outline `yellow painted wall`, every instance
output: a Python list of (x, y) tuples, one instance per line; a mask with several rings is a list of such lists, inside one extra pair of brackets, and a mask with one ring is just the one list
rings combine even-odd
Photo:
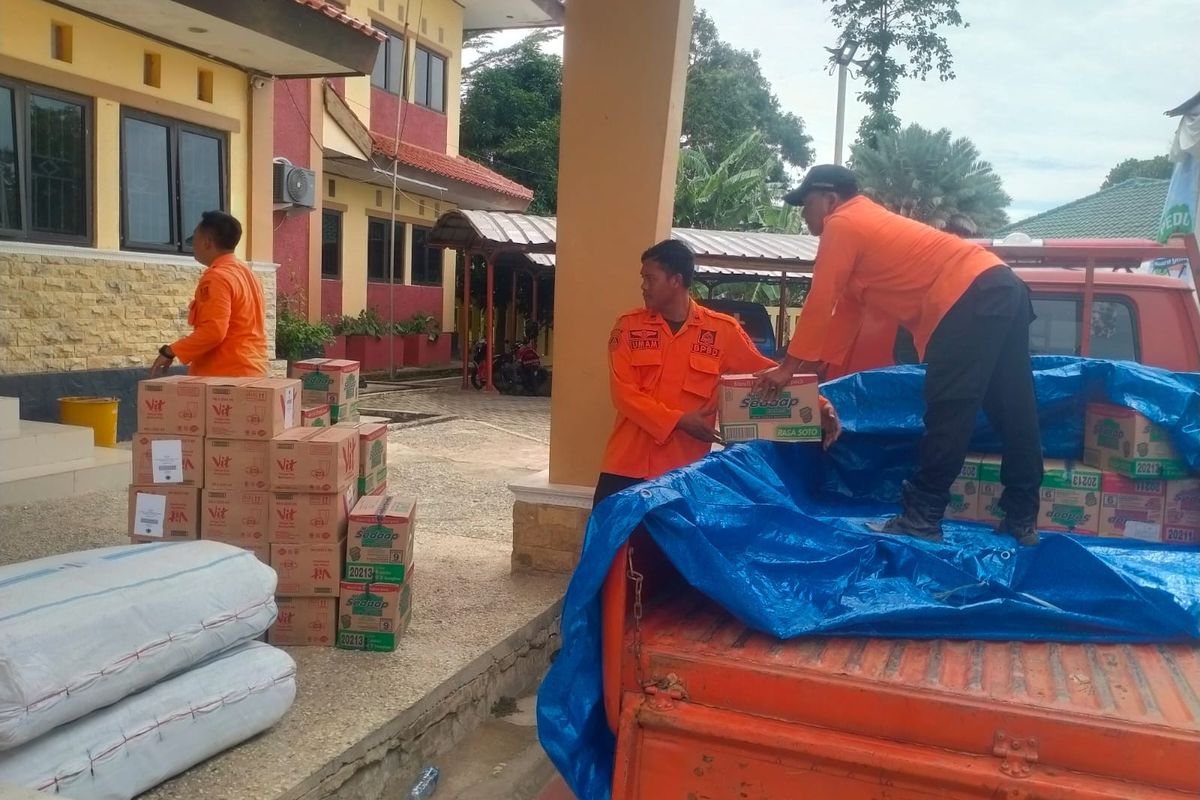
[[(5, 0), (0, 3), (0, 73), (87, 95), (94, 99), (95, 127), (96, 245), (104, 249), (119, 246), (119, 175), (120, 107), (122, 103), (168, 117), (192, 116), (191, 121), (228, 132), (230, 211), (249, 227), (249, 145), (248, 138), (249, 84), (247, 76), (238, 70), (97, 21), (40, 0)], [(50, 58), (51, 22), (72, 26), (73, 36), (72, 62), (67, 63)], [(143, 59), (147, 51), (161, 54), (161, 89), (143, 84)], [(213, 103), (204, 102), (197, 97), (197, 78), (200, 68), (213, 72)], [(96, 91), (76, 91), (81, 81)]]
[[(368, 284), (366, 258), (367, 236), (367, 218), (390, 219), (390, 204), (392, 193), (390, 188), (366, 184), (331, 175), (335, 183), (335, 196), (328, 196), (329, 182), (323, 181), (324, 190), (323, 205), (343, 212), (342, 278), (342, 314), (355, 315), (365, 307)], [(414, 223), (431, 228), (440, 213), (453, 209), (453, 205), (409, 193), (401, 193), (396, 211), (396, 222), (405, 224), (406, 247), (404, 265), (396, 264), (397, 283), (411, 284), (412, 228)], [(449, 331), (457, 329), (453, 315), (453, 294), (455, 282), (453, 252), (445, 251), (443, 255), (443, 329)]]

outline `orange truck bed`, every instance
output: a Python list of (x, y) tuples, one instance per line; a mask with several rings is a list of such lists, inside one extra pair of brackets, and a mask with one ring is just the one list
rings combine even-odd
[(1009, 800), (1180, 800), (1200, 796), (1200, 647), (1193, 645), (1110, 645), (848, 638), (808, 638), (783, 642), (751, 631), (690, 588), (646, 609), (640, 628), (628, 624), (620, 657), (621, 689), (613, 798), (617, 800), (931, 800), (935, 798), (1003, 798)]

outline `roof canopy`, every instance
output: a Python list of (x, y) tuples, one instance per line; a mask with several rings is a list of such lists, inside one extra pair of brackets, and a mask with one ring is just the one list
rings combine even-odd
[(251, 72), (280, 77), (300, 77), (369, 74), (373, 68), (381, 37), (371, 26), (320, 0), (120, 0), (52, 0), (59, 5)]
[[(765, 269), (777, 272), (809, 272), (816, 256), (818, 238), (806, 235), (714, 231), (674, 228), (671, 236), (688, 246), (698, 260), (707, 266), (741, 270)], [(484, 253), (517, 252), (528, 254), (548, 254), (556, 252), (556, 218), (503, 212), (456, 210), (443, 215), (432, 230), (428, 241), (431, 246)]]

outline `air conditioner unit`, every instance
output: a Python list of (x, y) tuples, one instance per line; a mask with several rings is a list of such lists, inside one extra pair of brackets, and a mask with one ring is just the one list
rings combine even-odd
[(274, 186), (273, 197), (276, 208), (303, 208), (312, 209), (316, 207), (316, 176), (314, 171), (293, 165), (288, 159), (278, 158), (274, 160)]

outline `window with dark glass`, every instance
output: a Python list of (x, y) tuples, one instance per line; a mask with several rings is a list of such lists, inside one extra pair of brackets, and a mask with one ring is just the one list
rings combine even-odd
[(0, 236), (44, 241), (85, 242), (90, 238), (91, 167), (90, 162), (90, 104), (87, 100), (52, 90), (0, 78)]
[(204, 211), (227, 209), (225, 139), (222, 134), (164, 118), (127, 111), (122, 116), (121, 142), (122, 243), (126, 248), (190, 253), (192, 232)]
[(446, 58), (419, 46), (416, 48), (414, 102), (435, 111), (445, 112)]
[[(392, 237), (388, 236), (389, 220), (370, 218), (368, 222), (367, 265), (368, 281), (402, 284), (404, 280), (404, 251), (405, 239), (403, 223), (395, 223)], [(394, 262), (394, 266), (389, 265), (389, 245)]]
[(403, 36), (377, 24), (375, 28), (385, 34), (387, 38), (380, 45), (371, 78), (373, 86), (395, 94), (402, 95), (405, 57), (405, 44)]
[(431, 229), (414, 225), (412, 237), (412, 283), (418, 285), (442, 286), (443, 280), (443, 251), (438, 248), (429, 247), (427, 243)]
[(340, 277), (341, 273), (342, 217), (341, 211), (323, 210), (322, 216), (321, 274), (323, 278), (335, 279)]
[[(1036, 318), (1030, 328), (1031, 352), (1036, 355), (1060, 355), (1077, 356), (1081, 354), (1082, 344), (1081, 328), (1082, 300), (1077, 297), (1035, 297), (1031, 300)], [(1137, 361), (1140, 356), (1135, 315), (1132, 305), (1122, 299), (1097, 297), (1092, 305), (1089, 355), (1096, 358)]]

